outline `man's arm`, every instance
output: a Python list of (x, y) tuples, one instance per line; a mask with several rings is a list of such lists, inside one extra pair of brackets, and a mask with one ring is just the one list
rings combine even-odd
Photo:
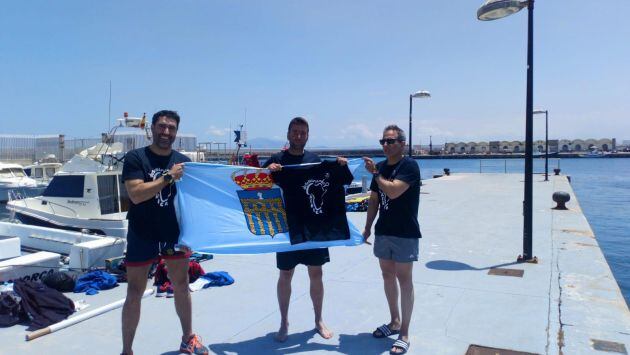
[(364, 238), (365, 243), (370, 244), (368, 240), (371, 234), (371, 230), (373, 222), (378, 212), (378, 208), (379, 202), (377, 192), (372, 191), (370, 195), (368, 203), (368, 207), (365, 226), (364, 230), (362, 234)]
[[(150, 199), (160, 192), (165, 187), (169, 184), (162, 176), (157, 179), (149, 182), (145, 182), (141, 179), (136, 179), (126, 180), (125, 184), (130, 200), (137, 205)], [(169, 174), (173, 177), (173, 181), (178, 180), (183, 176), (183, 163), (176, 164), (169, 170)]]
[(409, 184), (401, 180), (395, 179), (393, 181), (389, 181), (385, 179), (379, 175), (374, 177), (377, 183), (379, 188), (386, 194), (389, 199), (396, 199), (406, 191), (410, 186)]
[(272, 172), (277, 172), (281, 170), (282, 166), (276, 158), (275, 156), (271, 156), (262, 166), (262, 168), (266, 168), (270, 170)]

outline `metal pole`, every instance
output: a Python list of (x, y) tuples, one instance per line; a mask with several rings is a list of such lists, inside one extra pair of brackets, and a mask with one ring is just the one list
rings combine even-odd
[(533, 258), (532, 248), (533, 212), (533, 120), (533, 20), (534, 0), (529, 0), (528, 7), (527, 72), (526, 105), (526, 121), (525, 164), (524, 181), (525, 179), (524, 194), (524, 209), (523, 214), (524, 218), (523, 235), (523, 253), (521, 261), (531, 261)]
[(409, 97), (409, 130), (408, 134), (409, 138), (408, 140), (409, 148), (408, 147), (409, 152), (408, 155), (413, 158), (412, 137), (412, 101), (413, 97), (411, 94)]
[(545, 148), (546, 152), (545, 159), (545, 181), (548, 181), (548, 161), (549, 155), (548, 134), (548, 110), (545, 110), (545, 135)]

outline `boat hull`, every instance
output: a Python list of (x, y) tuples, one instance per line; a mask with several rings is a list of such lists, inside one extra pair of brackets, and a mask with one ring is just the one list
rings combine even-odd
[(15, 213), (15, 218), (25, 224), (72, 231), (82, 231), (86, 230), (90, 233), (122, 238), (126, 238), (127, 232), (127, 220), (82, 219), (57, 215), (39, 211), (27, 211), (16, 206), (9, 206), (7, 207)]

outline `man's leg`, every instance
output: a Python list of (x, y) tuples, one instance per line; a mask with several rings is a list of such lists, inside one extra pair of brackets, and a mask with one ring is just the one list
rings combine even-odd
[(131, 354), (133, 341), (140, 317), (141, 305), (142, 296), (146, 288), (149, 270), (152, 263), (146, 265), (134, 266), (127, 266), (127, 293), (124, 305), (122, 311), (122, 326), (123, 348), (123, 354)]
[(188, 287), (189, 283), (188, 274), (189, 259), (186, 256), (182, 258), (172, 259), (165, 259), (165, 262), (168, 269), (168, 275), (173, 287), (175, 308), (180, 321), (183, 335), (182, 338), (184, 342), (188, 340), (192, 334), (192, 313), (191, 296)]
[(310, 295), (314, 308), (316, 329), (321, 336), (326, 339), (329, 339), (334, 335), (325, 325), (322, 318), (322, 312), (324, 292), (324, 288), (322, 278), (323, 273), (322, 266), (307, 266), (310, 282)]
[(398, 297), (399, 293), (398, 288), (398, 283), (396, 278), (397, 270), (396, 268), (397, 264), (395, 261), (386, 259), (379, 258), (379, 262), (384, 283), (384, 289), (390, 313), (390, 319), (389, 328), (393, 330), (398, 330), (401, 326), (399, 306), (398, 305)]
[(168, 275), (173, 288), (175, 308), (181, 324), (182, 332), (182, 343), (179, 351), (187, 354), (208, 354), (208, 348), (203, 345), (200, 337), (192, 332), (192, 306), (191, 297), (189, 289), (189, 277), (188, 275), (189, 261), (188, 255), (182, 256), (175, 258), (165, 258), (165, 262), (169, 271)]
[(279, 329), (275, 336), (276, 341), (283, 342), (288, 338), (288, 314), (291, 292), (291, 283), (295, 268), (288, 270), (280, 270), (277, 286), (277, 295), (281, 317), (281, 324)]
[(407, 262), (405, 263), (396, 263), (396, 276), (400, 285), (401, 301), (402, 320), (400, 332), (400, 339), (409, 342), (409, 327), (413, 309), (414, 301), (414, 288), (412, 278), (413, 262)]

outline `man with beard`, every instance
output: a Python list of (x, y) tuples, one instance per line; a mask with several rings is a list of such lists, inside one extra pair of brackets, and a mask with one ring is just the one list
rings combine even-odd
[(180, 351), (189, 354), (208, 354), (208, 350), (201, 342), (201, 338), (192, 332), (192, 312), (191, 299), (188, 287), (188, 269), (190, 252), (176, 250), (175, 246), (179, 238), (179, 226), (176, 218), (174, 205), (176, 190), (174, 182), (184, 176), (183, 163), (190, 161), (185, 155), (171, 149), (179, 127), (180, 117), (175, 111), (162, 110), (153, 115), (151, 128), (153, 139), (152, 145), (127, 152), (125, 158), (122, 175), (131, 203), (127, 216), (128, 223), (126, 265), (128, 286), (126, 299), (122, 311), (122, 322), (123, 354), (132, 355), (132, 345), (140, 316), (141, 299), (147, 284), (147, 275), (152, 264), (159, 256), (164, 259), (169, 270), (169, 277), (173, 287), (176, 312), (179, 318), (183, 332)]
[[(291, 283), (295, 268), (299, 264), (306, 264), (310, 281), (310, 294), (314, 309), (315, 317), (315, 327), (318, 333), (325, 339), (329, 339), (334, 335), (326, 326), (322, 318), (322, 311), (324, 291), (322, 279), (322, 265), (330, 261), (328, 248), (320, 248), (286, 252), (280, 252), (276, 254), (277, 266), (280, 271), (277, 287), (277, 294), (281, 317), (281, 322), (279, 330), (275, 335), (275, 339), (280, 342), (286, 341), (288, 337), (288, 314), (291, 292)], [(281, 170), (283, 165), (290, 165), (322, 162), (319, 156), (304, 149), (308, 140), (309, 130), (308, 122), (303, 117), (296, 117), (290, 121), (287, 134), (287, 138), (289, 142), (289, 148), (270, 157), (264, 164), (270, 171), (277, 172)], [(336, 161), (342, 165), (347, 165), (347, 159), (339, 157)]]

